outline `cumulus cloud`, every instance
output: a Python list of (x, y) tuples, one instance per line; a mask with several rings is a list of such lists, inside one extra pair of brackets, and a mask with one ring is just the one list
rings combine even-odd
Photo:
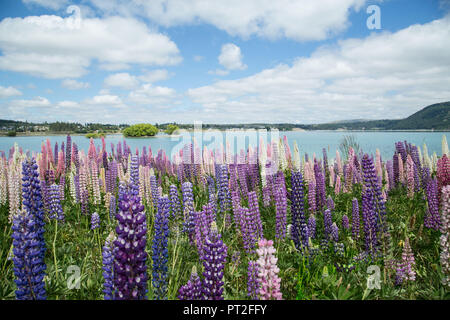
[(4, 87), (0, 85), (0, 98), (8, 98), (14, 96), (18, 96), (22, 95), (22, 92), (12, 86)]
[(86, 104), (93, 105), (101, 105), (114, 106), (118, 106), (123, 105), (123, 103), (120, 97), (116, 95), (106, 94), (102, 95), (98, 95), (88, 99), (84, 101)]
[(280, 0), (276, 1), (270, 0), (230, 0), (226, 1), (220, 0), (209, 0), (206, 6), (204, 0), (168, 0), (134, 1), (132, 7), (127, 0), (89, 0), (93, 5), (108, 14), (135, 15), (140, 15), (148, 18), (162, 26), (168, 27), (180, 25), (195, 24), (202, 22), (212, 25), (232, 35), (247, 38), (253, 35), (271, 39), (284, 37), (300, 41), (309, 40), (323, 40), (334, 34), (344, 31), (349, 25), (348, 18), (350, 12), (359, 10), (367, 1), (363, 0)]
[(335, 46), (327, 46), (317, 49), (311, 56), (299, 58), (291, 65), (281, 64), (273, 68), (264, 70), (251, 76), (235, 80), (219, 81), (211, 85), (188, 90), (187, 95), (208, 114), (216, 115), (221, 114), (228, 116), (228, 120), (240, 122), (257, 121), (267, 122), (296, 121), (303, 123), (325, 122), (335, 120), (366, 118), (398, 118), (405, 117), (431, 103), (450, 100), (450, 41), (450, 15), (445, 18), (421, 25), (414, 25), (394, 33), (387, 32), (375, 34), (363, 39), (349, 39), (341, 41)]
[(24, 108), (47, 107), (51, 106), (51, 105), (50, 101), (46, 98), (44, 97), (38, 96), (32, 99), (27, 99), (13, 100), (10, 104), (10, 106), (17, 108)]
[(0, 23), (0, 49), (3, 53), (0, 57), (0, 70), (6, 70), (26, 73), (45, 78), (77, 78), (86, 74), (93, 60), (97, 60), (103, 68), (108, 69), (120, 70), (134, 64), (141, 66), (175, 65), (182, 60), (177, 47), (167, 36), (151, 30), (142, 22), (132, 18), (119, 17), (97, 18), (83, 18), (79, 20), (73, 16), (63, 18), (55, 15), (43, 15), (20, 18), (5, 18)]
[(138, 77), (141, 81), (145, 82), (152, 83), (169, 79), (171, 75), (169, 73), (166, 69), (157, 69), (155, 70), (147, 71), (146, 73)]
[(104, 80), (105, 85), (112, 87), (119, 87), (125, 89), (130, 89), (136, 87), (139, 83), (138, 79), (134, 76), (129, 74), (130, 73), (118, 73), (109, 76)]
[(61, 82), (62, 87), (72, 90), (76, 90), (88, 88), (90, 86), (88, 82), (83, 82), (72, 79), (66, 79)]
[(220, 64), (224, 66), (226, 69), (231, 70), (242, 70), (247, 68), (247, 67), (242, 61), (243, 56), (242, 55), (240, 48), (234, 44), (230, 43), (228, 43), (223, 45), (221, 49), (221, 53), (218, 58)]
[(157, 105), (173, 103), (173, 100), (176, 96), (176, 91), (172, 88), (165, 87), (161, 86), (155, 86), (150, 83), (145, 83), (135, 90), (129, 93), (129, 100), (133, 102), (138, 104)]

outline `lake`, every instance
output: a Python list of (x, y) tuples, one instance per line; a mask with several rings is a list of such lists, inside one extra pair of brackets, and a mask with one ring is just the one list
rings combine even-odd
[[(326, 148), (330, 159), (335, 158), (335, 152), (345, 135), (354, 135), (361, 148), (365, 152), (375, 154), (377, 147), (384, 159), (391, 158), (395, 148), (394, 143), (398, 141), (407, 141), (422, 148), (426, 142), (430, 157), (434, 151), (441, 157), (441, 142), (443, 135), (447, 135), (447, 132), (380, 132), (354, 131), (350, 132), (342, 131), (269, 131), (265, 134), (252, 131), (230, 131), (226, 133), (218, 131), (205, 131), (196, 133), (196, 141), (202, 141), (209, 149), (221, 145), (216, 141), (223, 141), (227, 135), (229, 141), (235, 141), (235, 151), (249, 145), (256, 145), (261, 137), (268, 142), (273, 137), (287, 137), (292, 150), (294, 141), (297, 141), (301, 154), (307, 153), (322, 156), (322, 148)], [(150, 147), (155, 155), (159, 149), (163, 149), (168, 155), (172, 155), (179, 150), (193, 133), (184, 133), (179, 136), (162, 136), (146, 138), (127, 138), (126, 141), (133, 153), (138, 147), (141, 151), (143, 146)], [(40, 152), (42, 142), (49, 138), (52, 143), (58, 142), (59, 146), (66, 140), (66, 135), (51, 135), (47, 136), (0, 137), (0, 150), (7, 154), (16, 141), (23, 151), (31, 151)], [(72, 136), (72, 141), (76, 143), (80, 149), (87, 151), (90, 140), (83, 136)], [(121, 135), (108, 135), (105, 139), (108, 152), (112, 142), (115, 146), (125, 138)], [(95, 144), (101, 146), (101, 139), (95, 139)]]

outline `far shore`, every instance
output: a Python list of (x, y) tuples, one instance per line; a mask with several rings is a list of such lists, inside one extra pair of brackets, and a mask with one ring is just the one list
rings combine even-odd
[[(327, 130), (307, 130), (299, 128), (294, 128), (291, 130), (278, 130), (281, 132), (313, 132), (317, 131), (330, 132), (394, 132), (449, 132), (450, 130), (419, 129), (407, 130), (408, 129), (400, 130), (349, 130), (345, 129)], [(14, 138), (20, 137), (47, 136), (61, 136), (70, 134), (72, 136), (83, 136), (87, 135), (82, 133), (64, 132), (17, 132), (16, 135), (10, 138)], [(258, 131), (263, 129), (253, 128), (230, 128), (228, 129), (202, 129), (202, 132), (206, 132), (241, 131), (254, 130)], [(158, 134), (154, 136), (134, 137), (126, 137), (126, 139), (156, 138), (176, 138), (182, 136), (179, 134), (174, 134), (170, 135), (164, 134)], [(107, 133), (106, 136), (123, 136), (122, 132), (116, 132), (114, 133)], [(194, 129), (181, 129), (182, 132), (187, 132), (191, 133), (194, 132)], [(6, 132), (0, 132), (0, 137), (9, 137)], [(100, 137), (93, 139), (102, 139)]]

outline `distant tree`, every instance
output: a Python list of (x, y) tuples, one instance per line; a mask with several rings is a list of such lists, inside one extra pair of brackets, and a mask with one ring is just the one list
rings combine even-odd
[(158, 130), (156, 127), (150, 124), (138, 124), (129, 127), (123, 130), (123, 135), (126, 137), (136, 137), (153, 136), (157, 134)]
[(179, 127), (176, 125), (172, 124), (168, 124), (165, 131), (166, 134), (171, 135), (175, 132), (179, 130)]

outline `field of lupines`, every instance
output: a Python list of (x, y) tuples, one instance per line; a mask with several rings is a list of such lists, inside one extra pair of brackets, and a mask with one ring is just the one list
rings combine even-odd
[(450, 295), (450, 158), (445, 135), (442, 142), (442, 157), (430, 156), (425, 145), (421, 147), (398, 141), (391, 159), (382, 159), (379, 152), (374, 155), (357, 153), (350, 147), (347, 154), (335, 153), (333, 161), (324, 148), (322, 155), (306, 155), (302, 159), (297, 144), (291, 151), (285, 138), (241, 152), (236, 156), (226, 150), (199, 150), (196, 144), (186, 145), (172, 160), (161, 150), (154, 154), (151, 149), (131, 150), (125, 141), (107, 148), (104, 140), (97, 147), (92, 139), (87, 154), (68, 138), (60, 145), (43, 144), (40, 153), (25, 153), (16, 145), (0, 158), (0, 299), (182, 299), (186, 300), (221, 299), (448, 299)]

